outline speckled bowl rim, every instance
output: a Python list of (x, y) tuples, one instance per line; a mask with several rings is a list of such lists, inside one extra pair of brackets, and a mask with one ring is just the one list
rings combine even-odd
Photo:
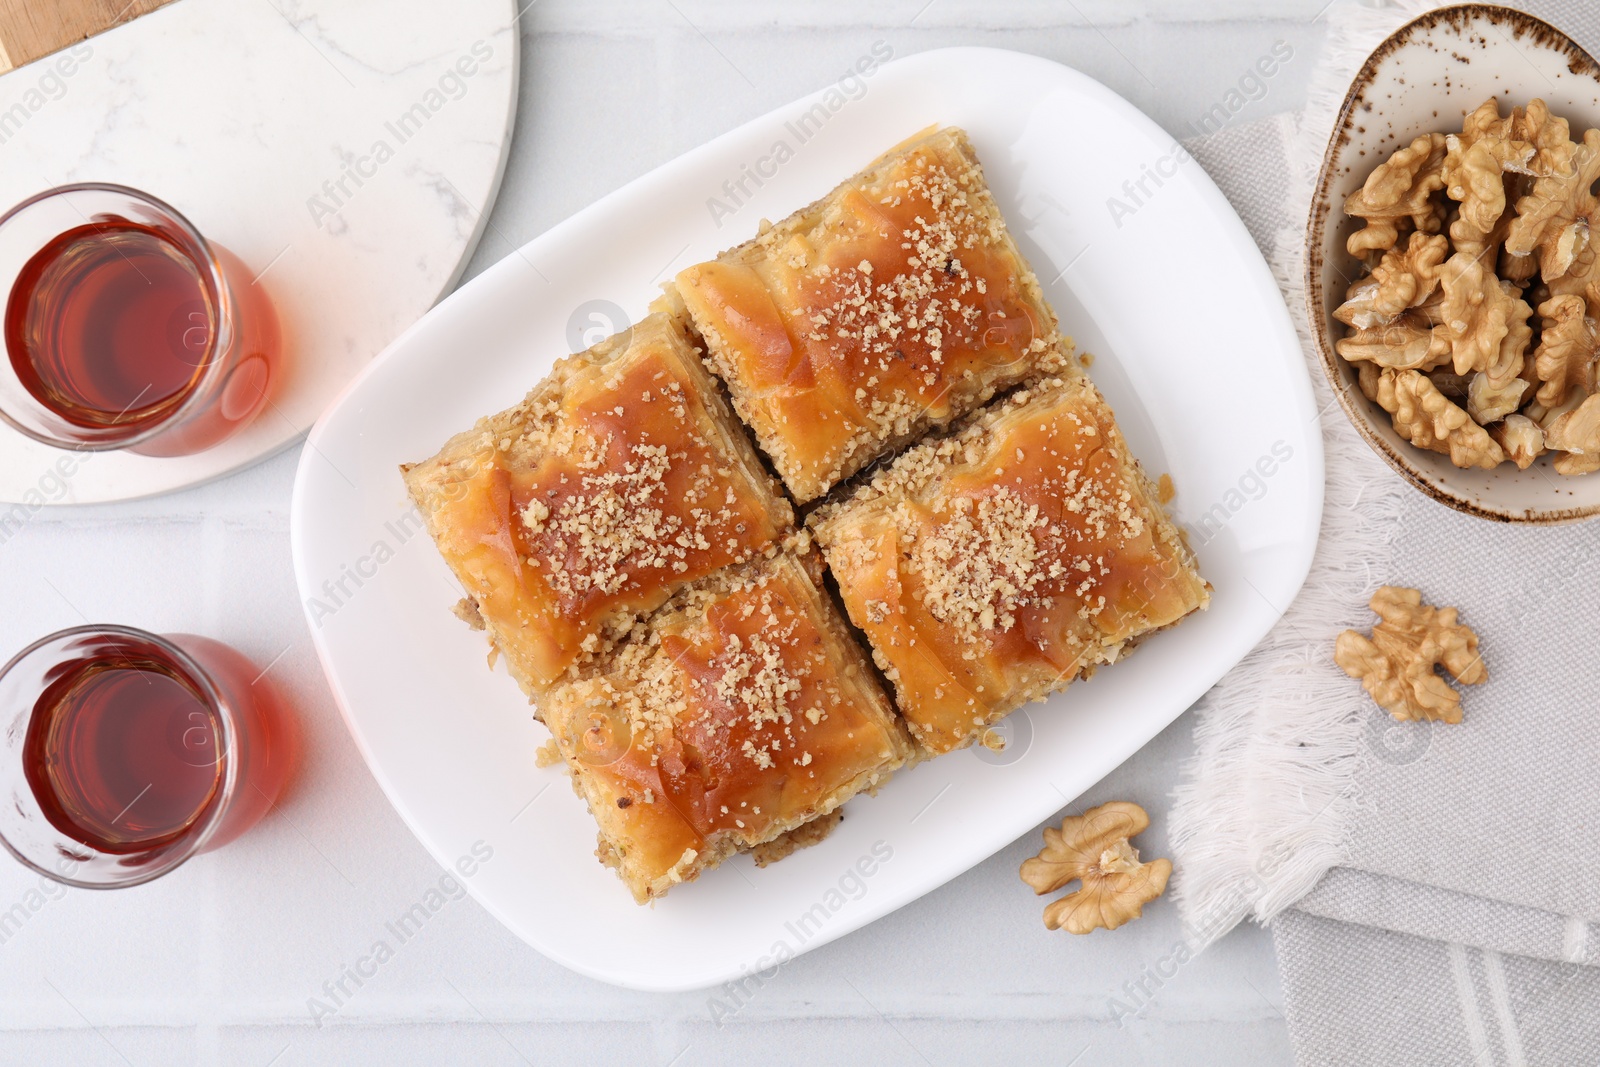
[(1305, 295), (1309, 328), (1316, 342), (1323, 372), (1350, 422), (1370, 447), (1412, 485), (1435, 500), (1465, 514), (1498, 522), (1537, 525), (1569, 524), (1600, 515), (1600, 503), (1571, 508), (1533, 509), (1518, 513), (1498, 510), (1445, 488), (1373, 429), (1374, 407), (1346, 376), (1329, 336), (1323, 292), (1323, 237), (1332, 208), (1330, 189), (1342, 151), (1349, 145), (1349, 133), (1356, 105), (1377, 74), (1379, 65), (1420, 29), (1431, 29), (1443, 22), (1481, 18), (1507, 23), (1517, 37), (1530, 32), (1556, 44), (1571, 57), (1573, 73), (1585, 72), (1600, 84), (1600, 63), (1566, 33), (1533, 15), (1497, 4), (1465, 3), (1437, 8), (1405, 23), (1382, 41), (1365, 60), (1344, 97), (1318, 173), (1306, 230)]

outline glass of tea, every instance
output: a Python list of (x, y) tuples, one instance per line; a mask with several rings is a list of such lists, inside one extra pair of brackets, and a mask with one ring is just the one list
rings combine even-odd
[(38, 442), (73, 450), (123, 449), (151, 456), (187, 455), (209, 448), (248, 424), (267, 402), (279, 370), (281, 343), (278, 316), (263, 286), (234, 254), (210, 242), (171, 206), (135, 190), (109, 183), (62, 186), (31, 198), (0, 217), (0, 292), (8, 292), (3, 329), (7, 359), (0, 363), (0, 419)]
[(63, 630), (32, 644), (0, 670), (0, 843), (25, 865), (58, 882), (85, 888), (116, 888), (141, 884), (170, 871), (195, 854), (225, 845), (255, 824), (277, 800), (298, 758), (298, 730), (287, 708), (262, 672), (240, 653), (214, 640), (187, 634), (157, 635), (122, 626), (96, 625)]

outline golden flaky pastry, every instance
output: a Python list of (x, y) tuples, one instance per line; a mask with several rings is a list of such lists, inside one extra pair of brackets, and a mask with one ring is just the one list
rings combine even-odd
[(1374, 626), (1370, 639), (1351, 629), (1338, 636), (1333, 658), (1350, 677), (1359, 679), (1375, 701), (1400, 721), (1438, 720), (1453, 724), (1461, 721), (1460, 695), (1436, 672), (1440, 665), (1460, 684), (1479, 684), (1487, 680), (1487, 671), (1478, 650), (1478, 638), (1471, 629), (1458, 623), (1456, 608), (1437, 609), (1423, 604), (1419, 590), (1385, 585), (1372, 595), (1369, 605), (1382, 619)]
[(851, 620), (867, 639), (914, 737), (934, 755), (969, 745), (1008, 713), (1123, 659), (1143, 640), (1209, 604), (1209, 589), (1189, 548), (1157, 500), (1157, 491), (1129, 452), (1109, 407), (1086, 377), (1039, 381), (983, 411), (952, 436), (929, 440), (909, 450), (848, 496), (814, 510), (807, 520), (826, 557)]
[[(619, 874), (639, 904), (652, 900), (742, 851), (766, 844), (834, 810), (861, 791), (873, 791), (913, 755), (912, 744), (821, 582), (821, 561), (814, 553), (786, 552), (714, 574), (679, 592), (608, 655), (552, 689), (541, 703), (542, 714), (599, 829), (599, 858)], [(782, 847), (804, 845), (827, 829), (821, 826)]]
[(1110, 802), (1064, 820), (1060, 828), (1045, 827), (1045, 849), (1021, 865), (1020, 878), (1040, 895), (1058, 890), (1077, 880), (1080, 888), (1045, 907), (1045, 926), (1084, 935), (1098, 928), (1113, 929), (1141, 916), (1144, 905), (1162, 895), (1172, 871), (1171, 861), (1162, 858), (1142, 863), (1128, 840), (1149, 827), (1149, 816), (1141, 806), (1130, 802)]
[(811, 502), (877, 459), (900, 451), (928, 431), (948, 424), (1039, 373), (1076, 373), (1077, 365), (1059, 343), (1055, 319), (1036, 278), (1010, 235), (967, 135), (957, 128), (927, 130), (891, 150), (817, 202), (780, 221), (749, 241), (677, 274), (662, 301), (689, 316), (735, 408), (797, 502)]
[(1377, 383), (1376, 402), (1392, 416), (1395, 429), (1415, 446), (1448, 455), (1457, 467), (1491, 469), (1506, 459), (1505, 454), (1484, 429), (1473, 421), (1465, 411), (1442, 394), (1426, 376), (1414, 370), (1384, 370)]
[(769, 553), (791, 527), (793, 510), (751, 446), (681, 322), (653, 314), (623, 333), (562, 361), (516, 406), (481, 420), (426, 461), (403, 468), (405, 481), (440, 552), (473, 604), (464, 618), (481, 624), (530, 698), (537, 698), (574, 669), (594, 660), (681, 587), (724, 568)]

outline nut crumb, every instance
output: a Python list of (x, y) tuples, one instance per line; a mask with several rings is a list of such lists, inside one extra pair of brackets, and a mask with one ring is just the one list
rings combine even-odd
[(485, 624), (476, 602), (470, 598), (463, 597), (451, 609), (454, 615), (469, 626), (473, 630), (482, 632), (485, 628)]
[(782, 859), (795, 852), (819, 843), (831, 834), (843, 819), (843, 808), (836, 808), (832, 812), (818, 817), (772, 840), (751, 848), (751, 855), (758, 867), (765, 867)]

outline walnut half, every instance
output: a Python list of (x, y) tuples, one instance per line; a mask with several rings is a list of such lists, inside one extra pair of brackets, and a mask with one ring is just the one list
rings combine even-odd
[(1487, 671), (1478, 651), (1478, 638), (1471, 629), (1458, 623), (1456, 608), (1437, 609), (1423, 604), (1419, 590), (1385, 585), (1376, 591), (1368, 604), (1382, 619), (1373, 628), (1371, 639), (1349, 629), (1337, 637), (1334, 659), (1351, 678), (1358, 678), (1374, 700), (1400, 721), (1438, 720), (1453, 724), (1461, 721), (1460, 695), (1435, 671), (1440, 664), (1461, 684), (1478, 684), (1487, 680)]
[(1044, 922), (1049, 929), (1065, 929), (1074, 934), (1087, 934), (1098, 928), (1114, 929), (1141, 915), (1143, 906), (1163, 893), (1172, 871), (1172, 863), (1164, 858), (1142, 863), (1128, 840), (1148, 827), (1150, 818), (1143, 808), (1131, 802), (1110, 802), (1064, 820), (1060, 829), (1049, 827), (1044, 830), (1046, 846), (1037, 856), (1022, 863), (1020, 878), (1040, 895), (1057, 891), (1073, 881), (1082, 882), (1079, 889), (1045, 907)]
[(1444, 396), (1428, 377), (1415, 370), (1385, 369), (1376, 382), (1376, 403), (1391, 415), (1395, 431), (1416, 446), (1448, 455), (1457, 467), (1492, 469), (1507, 458), (1501, 448), (1485, 430), (1470, 418), (1467, 412)]

